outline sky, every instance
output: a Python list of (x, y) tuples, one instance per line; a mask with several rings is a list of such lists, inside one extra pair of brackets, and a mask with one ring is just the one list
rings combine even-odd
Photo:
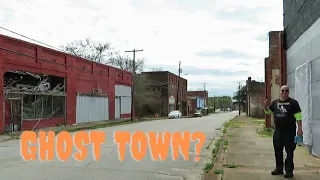
[[(82, 40), (88, 37), (103, 42), (109, 42), (121, 52), (134, 49), (144, 49), (136, 54), (136, 58), (146, 58), (144, 71), (151, 71), (154, 67), (177, 74), (179, 61), (181, 61), (182, 77), (188, 80), (188, 90), (209, 90), (209, 96), (228, 95), (232, 96), (236, 90), (239, 82), (244, 84), (248, 76), (257, 81), (264, 81), (264, 58), (268, 56), (268, 31), (283, 30), (282, 15), (282, 1), (276, 0), (262, 1), (252, 0), (92, 0), (88, 1), (82, 0), (57, 0), (53, 1), (35, 0), (0, 0), (0, 26), (6, 28), (55, 47), (59, 47), (75, 40)], [(0, 28), (0, 33), (28, 41), (32, 41), (4, 30)]]

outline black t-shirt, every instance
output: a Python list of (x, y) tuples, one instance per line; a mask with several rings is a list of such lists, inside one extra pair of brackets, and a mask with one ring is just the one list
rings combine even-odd
[(293, 98), (289, 98), (285, 101), (282, 101), (279, 99), (273, 101), (269, 108), (274, 114), (274, 122), (276, 130), (285, 131), (296, 131), (296, 120), (294, 116), (295, 113), (301, 112), (301, 109), (298, 102), (294, 99)]

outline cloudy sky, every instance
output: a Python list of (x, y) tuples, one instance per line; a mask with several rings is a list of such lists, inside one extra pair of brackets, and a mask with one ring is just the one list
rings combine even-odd
[[(268, 57), (268, 31), (273, 30), (282, 30), (282, 1), (276, 0), (263, 1), (251, 0), (89, 0), (57, 0), (53, 1), (37, 0), (0, 0), (0, 26), (9, 29), (47, 44), (57, 47), (71, 41), (90, 37), (95, 40), (111, 42), (116, 48), (122, 52), (133, 49), (141, 49), (145, 51), (137, 53), (137, 57), (143, 57), (147, 59), (145, 71), (149, 71), (153, 68), (161, 68), (177, 74), (179, 59), (182, 63), (183, 75), (188, 81), (189, 90), (202, 90), (204, 82), (211, 97), (214, 93), (218, 95), (232, 95), (236, 90), (238, 82), (243, 82), (250, 76), (255, 80), (264, 80), (264, 57)], [(7, 31), (0, 29), (0, 33), (26, 40)]]

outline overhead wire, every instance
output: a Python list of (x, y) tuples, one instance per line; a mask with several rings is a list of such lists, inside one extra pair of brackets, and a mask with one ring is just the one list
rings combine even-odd
[[(84, 71), (91, 72), (96, 72), (99, 74), (115, 75), (119, 75), (119, 73), (114, 73), (104, 72), (87, 69), (86, 69), (79, 67), (71, 65), (65, 64), (66, 63), (61, 63), (51, 60), (30, 55), (16, 51), (1, 47), (0, 46), (0, 50), (6, 51), (12, 53), (23, 56), (31, 58), (35, 58), (35, 59), (43, 61), (54, 64), (60, 65), (65, 67), (69, 67)], [(19, 33), (16, 33), (16, 32), (0, 26), (1, 29), (7, 30), (21, 36), (45, 45), (49, 46), (51, 45), (46, 44), (34, 39), (28, 37)], [(160, 83), (160, 82), (149, 79), (147, 80), (150, 81), (157, 85), (163, 86), (166, 87), (169, 85), (165, 83)], [(140, 76), (134, 75), (136, 76), (134, 77), (142, 77)], [(130, 73), (132, 72), (128, 71), (126, 72), (130, 72)], [(55, 48), (52, 46), (51, 46), (51, 47)], [(81, 58), (80, 56), (79, 58)]]
[[(0, 50), (2, 50), (20, 55), (28, 57), (33, 58), (44, 61), (50, 63), (59, 65), (67, 67), (71, 67), (77, 69), (90, 72), (99, 72), (101, 75), (101, 71), (98, 71), (90, 70), (74, 66), (62, 63), (60, 63), (50, 60), (33, 56), (16, 51), (11, 50), (1, 47), (0, 46)], [(69, 54), (69, 53), (61, 49), (40, 41), (17, 32), (9, 29), (2, 26), (0, 26), (0, 29), (2, 29), (9, 32), (22, 37), (38, 43), (51, 48), (58, 51)], [(147, 80), (154, 83), (154, 84), (166, 87), (168, 87), (168, 85), (167, 83), (163, 83), (149, 79)], [(14, 0), (17, 2), (30, 10), (32, 9), (21, 2), (17, 0)], [(119, 73), (109, 73), (102, 72), (102, 74), (115, 75), (119, 75)], [(140, 76), (134, 76), (137, 77), (142, 77)], [(80, 58), (82, 58), (81, 56)], [(129, 70), (128, 72), (130, 72)]]
[(39, 41), (35, 39), (28, 37), (24, 35), (11, 30), (4, 27), (0, 26), (0, 29), (3, 29), (4, 30), (12, 33), (25, 38), (33, 41), (38, 43), (52, 48), (59, 51), (66, 52), (62, 50), (53, 46), (47, 44)]

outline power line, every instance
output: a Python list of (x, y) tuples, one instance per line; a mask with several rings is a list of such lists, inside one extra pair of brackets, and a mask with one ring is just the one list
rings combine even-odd
[[(12, 53), (23, 56), (31, 58), (35, 58), (35, 59), (47, 62), (53, 64), (61, 65), (61, 66), (74, 68), (79, 70), (91, 72), (95, 72), (98, 74), (117, 75), (119, 75), (119, 73), (113, 73), (97, 71), (86, 69), (79, 67), (74, 66), (67, 64), (56, 62), (55, 61), (42, 58), (34, 56), (29, 55), (27, 54), (12, 50), (6, 48), (0, 47), (0, 50), (6, 51)], [(89, 61), (88, 59), (87, 61)]]
[(241, 110), (240, 106), (241, 100), (241, 84), (239, 81), (238, 92), (238, 104), (239, 112), (239, 116), (241, 114)]
[(12, 33), (25, 38), (41, 44), (52, 48), (59, 51), (66, 52), (62, 50), (53, 46), (47, 44), (39, 41), (35, 39), (28, 37), (22, 34), (18, 33), (14, 31), (1, 26), (0, 25), (0, 29), (3, 29), (4, 30)]

